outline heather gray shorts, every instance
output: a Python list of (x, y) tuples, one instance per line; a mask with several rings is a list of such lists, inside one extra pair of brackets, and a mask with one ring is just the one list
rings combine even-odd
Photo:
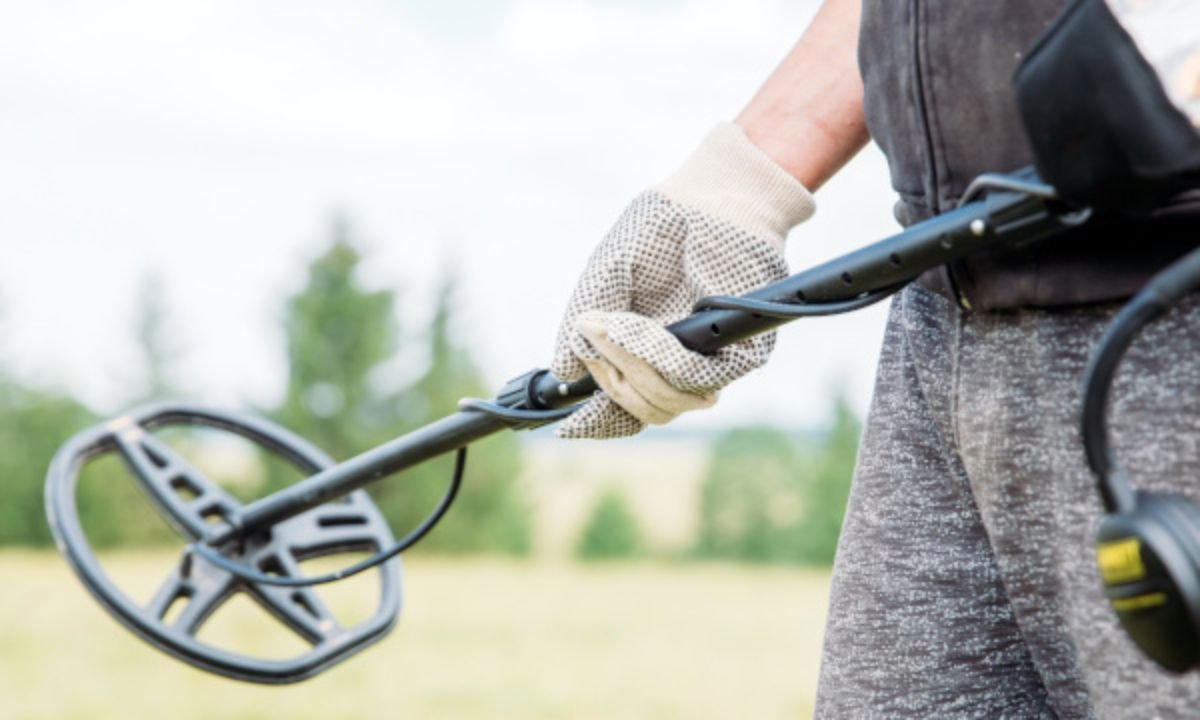
[[(817, 704), (818, 718), (1200, 718), (1200, 675), (1174, 676), (1158, 669), (1125, 638), (1104, 600), (1093, 559), (1093, 537), (1102, 511), (1078, 436), (1081, 380), (1088, 354), (1114, 311), (1113, 306), (964, 314), (943, 297), (913, 285), (893, 305), (836, 562)], [(1112, 420), (1117, 454), (1135, 485), (1144, 488), (1172, 488), (1200, 498), (1200, 302), (1193, 299), (1141, 335), (1122, 365), (1113, 393)]]

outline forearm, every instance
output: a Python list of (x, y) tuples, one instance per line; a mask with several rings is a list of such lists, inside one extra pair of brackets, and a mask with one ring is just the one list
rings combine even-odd
[(797, 43), (766, 81), (736, 120), (754, 144), (809, 190), (816, 190), (865, 145), (868, 139), (862, 108), (863, 88), (857, 64), (857, 48), (861, 0), (826, 0)]

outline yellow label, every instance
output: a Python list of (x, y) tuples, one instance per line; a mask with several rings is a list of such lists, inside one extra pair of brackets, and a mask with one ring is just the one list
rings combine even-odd
[(1110, 603), (1113, 609), (1118, 612), (1124, 612), (1149, 608), (1164, 605), (1167, 601), (1167, 597), (1166, 593), (1160, 592), (1146, 594), (1125, 598), (1111, 599)]
[(1140, 552), (1140, 543), (1137, 538), (1129, 537), (1117, 541), (1102, 543), (1097, 546), (1096, 555), (1100, 573), (1104, 583), (1108, 585), (1128, 582), (1143, 579), (1146, 574)]

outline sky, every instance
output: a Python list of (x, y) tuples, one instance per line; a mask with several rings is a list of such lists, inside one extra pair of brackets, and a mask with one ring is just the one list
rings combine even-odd
[[(671, 1), (531, 0), (388, 2), (382, 0), (166, 3), (145, 0), (94, 2), (6, 3), (0, 17), (0, 362), (29, 381), (62, 387), (103, 412), (120, 412), (137, 369), (133, 323), (142, 278), (157, 273), (163, 281), (185, 397), (216, 406), (270, 405), (281, 395), (286, 375), (280, 320), (285, 298), (302, 287), (305, 265), (327, 242), (332, 216), (343, 213), (368, 257), (363, 283), (397, 290), (402, 322), (411, 330), (429, 316), (431, 289), (443, 266), (456, 265), (461, 278), (457, 339), (475, 355), (493, 385), (548, 361), (564, 302), (592, 249), (635, 194), (673, 172), (714, 123), (734, 117), (800, 33), (817, 5), (813, 0)], [(715, 408), (679, 421), (679, 427), (701, 429), (751, 421), (810, 426), (827, 418), (831, 394), (843, 387), (858, 410), (866, 411), (886, 308), (878, 307), (848, 316), (798, 322), (784, 329), (770, 365), (728, 388)], [(896, 232), (885, 162), (872, 146), (818, 193), (818, 217), (791, 233), (786, 254), (794, 272)], [(420, 360), (402, 356), (393, 373), (400, 378)]]

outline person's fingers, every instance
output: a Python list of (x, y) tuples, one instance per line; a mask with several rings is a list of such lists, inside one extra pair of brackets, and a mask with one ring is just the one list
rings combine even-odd
[[(607, 314), (590, 313), (578, 318), (576, 326), (580, 333), (600, 356), (599, 360), (585, 360), (597, 383), (621, 405), (642, 421), (651, 424), (664, 424), (682, 412), (709, 407), (716, 401), (715, 394), (702, 395), (679, 390), (666, 381), (652, 365), (611, 340), (607, 330)], [(689, 352), (679, 345), (676, 352)]]
[(567, 439), (608, 439), (636, 435), (644, 426), (637, 418), (627, 412), (606, 395), (602, 393), (596, 393), (591, 399), (557, 426), (555, 433), (557, 437)]
[(553, 357), (548, 369), (558, 380), (573, 381), (583, 376), (587, 371), (586, 367), (580, 358), (594, 352), (583, 343), (578, 341), (578, 333), (575, 329), (575, 320), (569, 312), (558, 329)]
[(773, 345), (773, 335), (769, 333), (749, 338), (722, 348), (711, 354), (702, 354), (688, 350), (659, 321), (628, 312), (610, 313), (605, 322), (609, 340), (633, 355), (647, 360), (672, 388), (695, 395), (707, 396), (762, 365), (766, 360)]
[(635, 387), (630, 384), (619, 370), (605, 359), (601, 359), (584, 361), (592, 376), (603, 391), (619, 405), (643, 423), (659, 425), (665, 424), (675, 417), (675, 414), (656, 406), (640, 394)]

